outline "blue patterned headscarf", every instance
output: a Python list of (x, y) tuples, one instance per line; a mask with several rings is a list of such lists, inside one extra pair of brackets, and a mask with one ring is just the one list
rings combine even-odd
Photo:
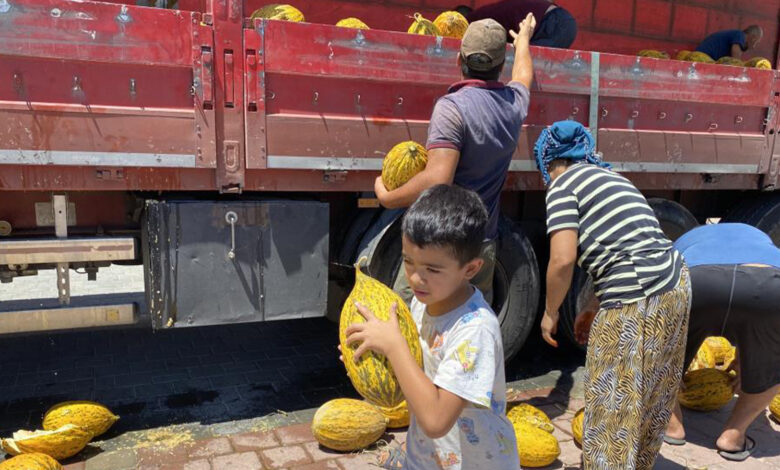
[(584, 161), (605, 168), (612, 168), (609, 164), (602, 161), (595, 151), (593, 138), (589, 131), (578, 122), (570, 120), (556, 122), (544, 129), (536, 142), (534, 149), (534, 154), (537, 166), (543, 177), (545, 185), (549, 185), (551, 180), (548, 170), (550, 163), (557, 159), (568, 159), (574, 161)]

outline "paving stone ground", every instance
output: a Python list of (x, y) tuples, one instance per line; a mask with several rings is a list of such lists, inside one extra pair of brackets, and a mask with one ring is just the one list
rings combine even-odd
[[(375, 469), (377, 452), (385, 445), (399, 445), (406, 440), (406, 429), (388, 431), (382, 438), (379, 445), (359, 453), (340, 453), (323, 448), (314, 439), (305, 412), (293, 417), (282, 417), (277, 422), (258, 420), (240, 424), (235, 433), (220, 435), (217, 428), (213, 428), (210, 435), (195, 439), (179, 439), (181, 435), (192, 436), (183, 428), (160, 434), (157, 440), (137, 440), (134, 445), (128, 447), (108, 442), (94, 444), (86, 453), (92, 457), (76, 459), (64, 466), (68, 470), (118, 470), (133, 469), (156, 470), (316, 470), (320, 469), (349, 470)], [(681, 447), (663, 446), (655, 470), (707, 469), (711, 470), (742, 469), (780, 469), (780, 424), (774, 422), (767, 416), (761, 416), (749, 431), (757, 443), (757, 449), (751, 459), (741, 463), (726, 462), (713, 451), (712, 443), (734, 403), (718, 412), (710, 413), (685, 412), (688, 443)], [(561, 450), (559, 458), (545, 469), (578, 469), (580, 460), (580, 451), (571, 434), (571, 419), (583, 403), (580, 398), (566, 397), (554, 388), (532, 389), (521, 390), (523, 386), (531, 386), (530, 380), (513, 383), (514, 389), (510, 395), (512, 402), (527, 402), (539, 407), (551, 417), (555, 428), (553, 433), (559, 442)], [(297, 420), (305, 421), (294, 424), (288, 422)]]
[[(154, 332), (147, 327), (0, 337), (0, 437), (8, 437), (14, 430), (39, 428), (43, 412), (51, 405), (63, 400), (86, 399), (102, 401), (123, 418), (106, 434), (73, 459), (65, 462), (67, 470), (149, 470), (334, 469), (338, 470), (374, 468), (375, 448), (360, 454), (340, 454), (320, 448), (310, 435), (309, 423), (317, 406), (334, 397), (356, 397), (335, 352), (337, 327), (323, 318)], [(558, 461), (548, 468), (578, 468), (579, 452), (570, 434), (570, 419), (582, 403), (582, 353), (570, 347), (551, 348), (539, 340), (539, 332), (534, 330), (518, 356), (507, 364), (507, 377), (516, 393), (512, 397), (540, 406), (553, 420), (562, 451)], [(663, 447), (656, 468), (664, 470), (691, 469), (757, 469), (780, 470), (780, 426), (762, 415), (749, 431), (759, 444), (753, 458), (741, 464), (727, 463), (713, 451), (713, 442), (731, 407), (714, 413), (685, 413), (689, 444), (683, 447)], [(77, 283), (78, 295), (132, 295), (143, 288), (137, 267), (116, 267), (105, 284)], [(38, 298), (42, 304), (54, 302), (46, 275), (0, 287), (0, 311), (24, 298)], [(396, 444), (404, 441), (405, 433), (389, 432), (382, 441)]]

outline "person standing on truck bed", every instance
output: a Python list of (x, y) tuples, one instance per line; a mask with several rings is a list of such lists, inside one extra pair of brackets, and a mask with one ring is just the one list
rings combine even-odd
[[(492, 288), (499, 214), (499, 197), (507, 177), (509, 165), (517, 145), (523, 122), (527, 115), (533, 74), (529, 43), (535, 24), (534, 16), (530, 14), (517, 26), (518, 32), (513, 31), (515, 54), (511, 81), (506, 85), (498, 81), (505, 63), (506, 47), (505, 39), (506, 31), (498, 22), (488, 19), (471, 23), (464, 34), (457, 63), (461, 70), (463, 80), (451, 85), (447, 93), (436, 101), (430, 121), (427, 140), (428, 162), (426, 168), (399, 188), (389, 191), (385, 188), (380, 175), (375, 182), (375, 192), (381, 205), (389, 209), (410, 207), (425, 190), (438, 184), (452, 184), (475, 191), (486, 205), (489, 216), (482, 252), (483, 268), (472, 281), (483, 293), (490, 305), (492, 298)], [(402, 268), (393, 287), (408, 304), (413, 295)]]
[[(774, 396), (780, 393), (780, 248), (776, 247), (769, 236), (755, 227), (743, 224), (725, 223), (701, 226), (690, 231), (675, 241), (675, 246), (685, 259), (690, 268), (693, 296), (685, 364), (690, 365), (704, 339), (709, 336), (724, 336), (737, 346), (735, 369), (739, 372), (736, 387), (739, 398), (715, 444), (719, 454), (727, 460), (744, 461), (754, 450), (756, 443), (746, 432), (750, 424), (767, 408)], [(685, 432), (682, 421), (682, 414), (678, 404), (663, 439), (670, 445), (685, 445)]]
[(752, 25), (742, 30), (726, 30), (717, 32), (710, 35), (701, 42), (696, 49), (696, 51), (706, 53), (714, 60), (729, 56), (741, 60), (743, 52), (756, 48), (763, 36), (763, 31), (761, 27), (757, 25)]
[(595, 152), (593, 136), (581, 124), (574, 121), (560, 121), (543, 130), (534, 147), (534, 155), (546, 187), (547, 232), (550, 239), (550, 252), (547, 273), (545, 309), (541, 324), (543, 339), (554, 347), (560, 307), (571, 285), (575, 263), (592, 276), (601, 307), (593, 322), (588, 345), (585, 376), (585, 408), (582, 445), (585, 469), (651, 470), (660, 448), (665, 428), (670, 418), (682, 376), (691, 292), (687, 269), (682, 258), (662, 231), (654, 213), (643, 196), (628, 179), (610, 170)]
[[(476, 9), (463, 5), (457, 6), (455, 10), (464, 15), (469, 22), (490, 18), (495, 20), (509, 30), (529, 14), (533, 14), (539, 23), (530, 40), (530, 45), (557, 48), (569, 48), (576, 38), (577, 32), (577, 24), (575, 18), (565, 9), (557, 5), (550, 0), (502, 0), (495, 3), (489, 4)], [(512, 42), (511, 38), (507, 35), (507, 41)]]

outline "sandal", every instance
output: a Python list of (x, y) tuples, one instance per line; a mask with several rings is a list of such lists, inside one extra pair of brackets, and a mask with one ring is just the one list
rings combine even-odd
[(686, 440), (684, 439), (674, 438), (664, 434), (663, 439), (664, 442), (669, 445), (676, 446), (682, 446), (686, 444)]
[(380, 453), (377, 459), (377, 465), (383, 469), (392, 470), (399, 470), (403, 469), (406, 459), (406, 453), (404, 449), (400, 447), (392, 447), (394, 448), (389, 448)]
[(727, 460), (731, 461), (740, 462), (745, 460), (752, 454), (755, 449), (756, 445), (755, 441), (751, 437), (746, 435), (745, 441), (743, 445), (743, 449), (740, 451), (728, 451), (718, 448), (717, 453), (722, 457)]

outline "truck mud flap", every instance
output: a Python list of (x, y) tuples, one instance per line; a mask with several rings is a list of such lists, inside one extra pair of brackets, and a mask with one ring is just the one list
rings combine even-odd
[(324, 316), (327, 300), (329, 209), (327, 204), (307, 201), (220, 202), (213, 201), (147, 201), (144, 222), (144, 249), (147, 299), (153, 327), (158, 329)]

